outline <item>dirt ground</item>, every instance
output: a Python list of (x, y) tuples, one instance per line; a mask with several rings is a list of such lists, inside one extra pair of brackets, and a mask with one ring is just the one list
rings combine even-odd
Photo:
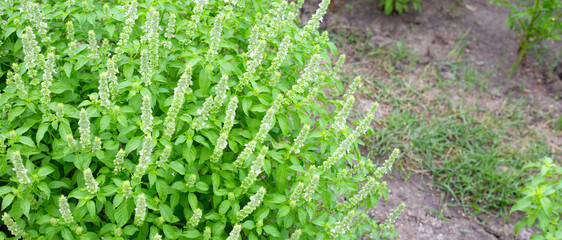
[[(530, 55), (524, 65), (519, 67), (512, 77), (508, 78), (508, 71), (517, 57), (518, 43), (513, 31), (507, 28), (505, 22), (509, 9), (490, 4), (488, 0), (422, 0), (423, 13), (411, 11), (400, 15), (394, 14), (387, 17), (378, 6), (378, 1), (368, 0), (333, 0), (335, 4), (328, 14), (322, 26), (333, 34), (338, 34), (360, 38), (368, 48), (382, 47), (401, 41), (407, 43), (408, 50), (420, 58), (415, 67), (401, 76), (410, 80), (416, 88), (423, 88), (433, 81), (432, 76), (420, 74), (424, 68), (436, 61), (448, 61), (454, 58), (450, 54), (458, 44), (466, 42), (462, 57), (480, 73), (476, 80), (485, 87), (485, 91), (465, 91), (460, 93), (453, 87), (430, 90), (425, 97), (429, 99), (440, 94), (449, 94), (464, 101), (477, 103), (482, 108), (492, 112), (501, 112), (507, 104), (522, 98), (526, 100), (525, 117), (533, 124), (528, 127), (546, 136), (553, 153), (562, 151), (562, 132), (552, 129), (550, 119), (557, 119), (562, 113), (562, 64), (558, 61), (562, 53), (562, 44), (558, 42), (547, 42), (548, 47), (545, 55), (540, 56), (541, 62)], [(489, 216), (482, 215), (476, 219), (463, 213), (461, 209), (454, 207), (447, 207), (451, 201), (446, 194), (431, 185), (431, 176), (416, 174), (405, 181), (405, 173), (395, 170), (392, 178), (385, 177), (390, 191), (388, 204), (382, 202), (370, 212), (372, 217), (382, 220), (401, 203), (405, 202), (407, 206), (395, 225), (402, 239), (529, 239), (533, 230), (523, 229), (517, 236), (513, 236), (513, 225), (500, 217), (495, 219)], [(349, 56), (347, 63), (361, 61), (357, 48), (345, 45), (340, 47)], [(314, 12), (318, 5), (318, 1), (306, 1), (302, 14), (303, 22)], [(368, 67), (354, 71), (362, 73), (374, 74), (376, 78), (387, 78), (384, 73)], [(451, 68), (440, 66), (436, 71), (445, 78), (452, 77)], [(510, 220), (514, 223), (523, 217), (518, 213), (510, 215)], [(383, 114), (392, 110), (382, 105)], [(359, 99), (359, 110), (363, 102)]]

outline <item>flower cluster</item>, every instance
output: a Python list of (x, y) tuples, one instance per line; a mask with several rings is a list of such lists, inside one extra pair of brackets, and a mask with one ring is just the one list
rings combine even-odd
[(353, 220), (357, 218), (359, 214), (354, 210), (350, 210), (347, 214), (342, 220), (338, 221), (332, 229), (330, 229), (330, 234), (335, 238), (341, 234), (342, 235), (346, 233), (351, 230), (355, 222), (356, 221)]
[(250, 197), (250, 202), (242, 209), (236, 214), (236, 218), (239, 223), (243, 220), (250, 214), (260, 205), (263, 200), (266, 190), (263, 186), (257, 192), (257, 193)]
[(229, 237), (225, 240), (238, 240), (240, 236), (241, 229), (241, 225), (239, 224), (235, 224), (229, 235)]
[(210, 158), (210, 161), (214, 163), (218, 162), (222, 155), (223, 151), (226, 147), (228, 143), (228, 135), (234, 123), (234, 118), (236, 115), (236, 110), (238, 103), (238, 98), (235, 96), (233, 96), (230, 101), (227, 107), (226, 112), (226, 116), (218, 139), (214, 149), (213, 153)]
[(68, 44), (69, 50), (69, 56), (72, 57), (74, 56), (76, 52), (77, 42), (75, 38), (75, 34), (74, 25), (72, 21), (69, 21), (66, 23), (67, 39), (70, 40)]
[(74, 217), (72, 214), (67, 198), (63, 195), (61, 195), (59, 199), (59, 211), (61, 215), (64, 222), (68, 225), (74, 223)]
[(23, 8), (20, 10), (25, 13), (27, 19), (31, 21), (35, 26), (36, 29), (38, 29), (38, 32), (41, 37), (45, 43), (49, 43), (51, 41), (50, 40), (47, 36), (47, 31), (48, 26), (46, 22), (44, 22), (44, 17), (40, 10), (39, 5), (40, 4), (30, 1), (24, 1)]
[(160, 233), (155, 233), (155, 234), (152, 239), (153, 240), (162, 240), (162, 235), (158, 234)]
[(17, 239), (22, 238), (26, 239), (24, 238), (27, 236), (26, 232), (19, 227), (19, 226), (12, 218), (8, 213), (4, 212), (2, 216), (2, 220), (6, 226), (8, 230), (12, 235), (16, 236)]
[(192, 67), (187, 64), (186, 69), (179, 79), (177, 87), (174, 90), (174, 94), (172, 104), (168, 110), (167, 115), (164, 121), (165, 128), (163, 136), (167, 139), (171, 138), (171, 137), (175, 131), (175, 122), (178, 114), (183, 104), (185, 99), (185, 95), (191, 93), (191, 89), (190, 87), (192, 83), (191, 77), (192, 71)]
[(165, 36), (167, 40), (165, 44), (165, 45), (169, 50), (172, 46), (172, 44), (171, 39), (175, 37), (176, 29), (175, 30), (176, 20), (176, 15), (172, 13), (171, 13), (169, 17), (167, 26), (165, 34)]
[(380, 193), (381, 189), (385, 187), (385, 183), (380, 183), (377, 178), (370, 177), (368, 181), (358, 193), (354, 195), (349, 199), (340, 205), (348, 209), (351, 209), (357, 206), (362, 202), (369, 197), (373, 195), (377, 195)]
[(23, 160), (19, 151), (14, 151), (12, 154), (12, 162), (14, 166), (12, 169), (16, 174), (17, 177), (20, 184), (26, 184), (30, 183), (30, 179), (28, 178), (27, 171), (28, 171), (23, 164)]
[[(323, 19), (324, 15), (327, 13), (327, 9), (330, 3), (330, 0), (322, 0), (322, 1), (319, 5), (319, 7), (315, 13), (304, 28), (304, 30), (302, 34), (309, 34), (314, 30), (318, 29), (320, 23)], [(300, 36), (303, 37), (305, 36)]]
[(79, 123), (78, 121), (80, 136), (81, 134), (80, 139), (82, 147), (82, 149), (87, 150), (91, 150), (91, 143), (90, 126), (90, 122), (88, 118), (89, 118), (87, 111), (83, 108), (82, 108), (80, 113), (79, 116)]
[[(266, 44), (266, 40), (260, 40), (255, 44), (254, 48), (249, 49), (248, 55), (251, 59), (247, 61), (246, 68), (246, 72), (243, 74), (235, 88), (237, 91), (241, 91), (248, 83), (254, 75), (257, 69), (260, 65), (264, 56), (264, 49)], [(266, 81), (264, 78), (262, 81)]]
[(118, 94), (117, 89), (118, 82), (117, 79), (117, 75), (119, 72), (117, 67), (114, 61), (110, 58), (108, 58), (107, 63), (107, 74), (108, 86), (111, 97), (111, 99), (115, 99)]
[(28, 92), (27, 91), (26, 86), (21, 76), (18, 72), (19, 72), (19, 67), (17, 63), (13, 63), (12, 66), (12, 71), (9, 71), (7, 75), (7, 79), (6, 80), (7, 84), (11, 84), (15, 85), (16, 90), (20, 92), (23, 98), (27, 97)]
[(129, 181), (127, 180), (122, 182), (121, 188), (123, 195), (126, 199), (130, 198), (132, 195), (132, 187)]
[(302, 233), (302, 230), (300, 229), (298, 229), (294, 231), (289, 240), (299, 240)]
[(196, 4), (193, 10), (193, 16), (192, 14), (189, 23), (188, 21), (186, 33), (188, 39), (191, 39), (193, 36), (197, 27), (198, 27), (201, 17), (201, 15), (203, 11), (203, 7), (207, 4), (208, 0), (194, 0), (195, 4)]
[(123, 53), (123, 48), (125, 44), (129, 42), (129, 37), (132, 31), (135, 24), (135, 22), (138, 16), (137, 15), (137, 8), (138, 4), (137, 0), (133, 0), (129, 2), (125, 16), (125, 26), (124, 26), (122, 31), (119, 36), (119, 41), (118, 41), (116, 49), (115, 48), (116, 55), (114, 56), (117, 61), (119, 58)]
[(152, 137), (150, 133), (146, 135), (145, 134), (144, 142), (142, 148), (139, 152), (140, 157), (139, 158), (139, 162), (136, 167), (136, 169), (133, 175), (133, 179), (140, 179), (145, 175), (149, 165), (151, 163), (152, 151), (153, 150), (152, 145)]
[(151, 68), (156, 68), (159, 62), (159, 55), (158, 48), (160, 44), (159, 41), (159, 30), (161, 29), (159, 25), (160, 16), (159, 12), (155, 9), (151, 7), (148, 12), (145, 24), (143, 27), (143, 31), (144, 35), (141, 39), (141, 42), (148, 43), (149, 53), (149, 59)]
[(101, 72), (99, 75), (99, 79), (98, 94), (100, 98), (100, 105), (106, 108), (110, 108), (111, 103), (110, 102), (110, 92), (108, 80), (108, 73), (106, 72)]
[(134, 220), (134, 224), (139, 227), (144, 223), (147, 212), (147, 207), (146, 198), (143, 192), (142, 194), (139, 194), (136, 201), (135, 214)]
[(343, 105), (334, 118), (334, 122), (332, 126), (332, 128), (336, 131), (341, 131), (347, 128), (347, 124), (346, 121), (351, 109), (352, 108), (355, 101), (355, 99), (353, 95), (348, 95)]
[(383, 166), (378, 167), (373, 174), (374, 176), (375, 177), (379, 179), (385, 174), (390, 171), (394, 163), (398, 158), (400, 154), (400, 153), (399, 149), (394, 149), (392, 153), (389, 157), (384, 163)]
[(188, 188), (192, 188), (196, 185), (195, 184), (197, 177), (195, 174), (190, 174), (192, 175), (189, 175), (186, 181), (186, 185)]
[(206, 55), (206, 62), (212, 62), (214, 59), (219, 50), (219, 45), (221, 40), (222, 30), (222, 24), (224, 16), (223, 14), (218, 14), (220, 15), (216, 16), (214, 22), (213, 27), (209, 33), (210, 37), (208, 51)]
[(211, 239), (212, 235), (212, 231), (210, 227), (208, 226), (206, 226), (204, 231), (203, 234), (203, 239), (207, 240), (210, 239)]
[(198, 208), (194, 210), (193, 214), (187, 223), (187, 228), (190, 229), (197, 227), (202, 216), (202, 210)]
[(99, 189), (98, 183), (97, 182), (95, 178), (93, 177), (92, 172), (90, 168), (86, 168), (83, 172), (84, 179), (85, 183), (87, 189), (90, 194), (95, 195)]
[(88, 41), (89, 43), (88, 47), (90, 50), (89, 58), (96, 60), (100, 59), (99, 58), (98, 48), (99, 50), (99, 48), (95, 33), (93, 30), (89, 30), (91, 31), (88, 31)]
[(310, 126), (307, 124), (305, 124), (302, 128), (300, 132), (293, 145), (289, 151), (289, 153), (293, 153), (297, 154), (300, 152), (300, 148), (303, 146), (306, 139), (308, 135), (310, 130)]
[(27, 71), (28, 76), (32, 79), (31, 84), (35, 85), (39, 83), (38, 79), (34, 78), (37, 76), (37, 70), (35, 69), (37, 65), (41, 64), (42, 60), (40, 56), (40, 48), (37, 43), (35, 33), (34, 35), (33, 29), (29, 26), (27, 26), (24, 33), (22, 35), (22, 39), (24, 56), (24, 60), (26, 65)]
[(123, 164), (124, 164), (125, 151), (123, 149), (119, 149), (119, 150), (116, 154), (114, 161), (113, 160), (114, 166), (114, 172), (117, 172), (115, 173), (122, 171), (124, 168)]
[(78, 151), (79, 150), (75, 139), (74, 138), (72, 134), (68, 134), (64, 136), (64, 139), (67, 144), (67, 145), (70, 149), (74, 151)]
[(299, 182), (293, 191), (289, 198), (289, 204), (291, 208), (294, 208), (301, 199), (304, 188), (304, 184), (303, 182)]
[(259, 154), (254, 161), (248, 174), (244, 179), (241, 184), (241, 188), (243, 189), (244, 193), (248, 191), (249, 187), (250, 188), (257, 178), (257, 176), (261, 173), (264, 162), (265, 155), (269, 149), (267, 146), (263, 146)]
[(323, 164), (323, 169), (327, 170), (337, 163), (343, 156), (349, 152), (351, 146), (359, 136), (365, 132), (369, 126), (370, 122), (373, 120), (375, 111), (378, 107), (378, 103), (375, 103), (367, 115), (361, 121), (359, 126), (350, 134), (348, 134), (344, 141), (341, 144), (331, 155)]
[(227, 96), (227, 90), (229, 89), (228, 84), (228, 77), (225, 73), (221, 78), (218, 84), (216, 85), (215, 90), (215, 95), (212, 108), (210, 112), (211, 114), (215, 114), (219, 112), (218, 111), (222, 106)]
[(139, 72), (141, 73), (141, 81), (147, 86), (151, 85), (152, 83), (152, 70), (150, 66), (150, 57), (148, 52), (146, 49), (142, 49), (144, 50), (141, 50), (140, 63), (140, 68)]
[(162, 167), (164, 163), (166, 163), (168, 160), (170, 156), (171, 152), (172, 149), (170, 145), (166, 145), (163, 150), (161, 154), (159, 159), (156, 164), (157, 164), (158, 167)]
[(282, 64), (286, 58), (287, 54), (291, 45), (290, 38), (287, 34), (284, 38), (279, 46), (279, 48), (276, 56), (272, 62), (270, 67), (268, 69), (269, 74), (271, 75), (270, 86), (274, 86), (280, 79), (281, 74), (279, 71), (279, 69)]
[(393, 227), (392, 225), (396, 220), (403, 210), (405, 206), (404, 202), (403, 204), (402, 202), (389, 216), (383, 223), (380, 227), (384, 230), (388, 230), (392, 227)]
[(302, 95), (309, 85), (314, 82), (320, 70), (319, 63), (320, 65), (321, 56), (318, 54), (314, 54), (304, 70), (303, 74), (300, 77), (297, 81), (296, 84), (292, 86), (291, 90), (287, 93), (286, 102), (291, 101), (295, 101), (297, 95)]
[(141, 129), (143, 132), (145, 136), (149, 135), (152, 133), (153, 121), (154, 118), (152, 114), (151, 99), (149, 94), (143, 96), (141, 110), (141, 118), (142, 124)]
[(41, 103), (46, 106), (50, 102), (51, 98), (50, 97), (50, 92), (51, 94), (50, 88), (52, 84), (53, 78), (53, 74), (56, 73), (54, 66), (55, 64), (55, 56), (53, 52), (49, 52), (47, 55), (44, 65), (43, 73), (42, 78), (43, 76), (43, 80), (41, 84), (41, 92), (42, 94)]
[(205, 122), (206, 122), (214, 105), (214, 101), (213, 96), (209, 96), (204, 102), (202, 107), (197, 110), (198, 117), (194, 119), (192, 125), (193, 125), (195, 130), (200, 130), (208, 126)]
[(310, 202), (312, 199), (312, 197), (315, 192), (318, 185), (320, 179), (320, 175), (316, 174), (314, 174), (311, 179), (309, 183), (305, 189), (303, 193), (302, 197), (305, 201)]

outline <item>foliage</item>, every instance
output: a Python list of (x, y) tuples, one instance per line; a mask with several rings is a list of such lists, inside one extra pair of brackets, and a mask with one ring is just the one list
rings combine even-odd
[[(65, 239), (183, 239), (187, 238), (204, 239), (354, 239), (369, 232), (376, 236), (393, 236), (392, 223), (405, 206), (401, 206), (382, 224), (370, 219), (365, 210), (374, 207), (387, 192), (386, 183), (379, 180), (400, 155), (396, 149), (383, 166), (376, 167), (359, 153), (360, 138), (369, 129), (377, 104), (350, 128), (346, 121), (334, 128), (334, 116), (346, 120), (349, 113), (342, 100), (327, 100), (322, 91), (328, 87), (341, 91), (343, 87), (337, 76), (343, 63), (343, 56), (332, 68), (332, 60), (338, 52), (325, 33), (320, 34), (317, 29), (330, 1), (324, 0), (310, 21), (303, 28), (296, 26), (296, 16), (303, 2), (271, 1), (120, 1), (44, 1), (38, 2), (24, 1), (0, 1), (0, 75), (2, 79), (0, 101), (0, 165), (2, 228), (0, 238)], [(327, 104), (336, 104), (335, 112), (326, 108)], [(345, 96), (352, 96), (355, 89), (352, 85)]]
[(519, 41), (518, 58), (511, 69), (509, 74), (512, 74), (517, 66), (525, 59), (528, 51), (535, 45), (545, 40), (562, 40), (562, 12), (559, 10), (562, 9), (562, 1), (556, 0), (517, 0), (513, 1), (501, 0), (492, 0), (489, 2), (494, 2), (500, 5), (506, 6), (511, 10), (507, 20), (507, 26), (515, 31)]
[(530, 227), (536, 225), (542, 232), (538, 234), (534, 234), (530, 240), (549, 240), (562, 239), (562, 220), (560, 215), (562, 212), (562, 186), (560, 177), (562, 174), (562, 167), (553, 162), (553, 159), (547, 157), (541, 160), (541, 162), (536, 162), (526, 165), (524, 169), (533, 169), (538, 168), (539, 170), (529, 183), (522, 190), (523, 197), (511, 208), (511, 212), (518, 211), (523, 211), (526, 216), (516, 224), (515, 229), (516, 234), (525, 226)]
[(405, 11), (409, 11), (409, 6), (407, 5), (412, 4), (413, 9), (419, 12), (423, 11), (422, 10), (421, 5), (421, 0), (380, 0), (378, 5), (384, 7), (384, 11), (386, 15), (390, 15), (392, 12), (396, 12), (400, 14), (401, 14)]

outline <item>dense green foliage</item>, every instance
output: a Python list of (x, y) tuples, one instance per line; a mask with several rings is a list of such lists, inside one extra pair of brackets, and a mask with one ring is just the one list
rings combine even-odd
[(405, 11), (409, 11), (409, 6), (411, 3), (411, 7), (419, 12), (421, 12), (422, 9), (420, 4), (421, 0), (380, 0), (378, 5), (384, 7), (384, 10), (385, 14), (389, 15), (394, 12), (401, 14)]
[(558, 166), (551, 158), (545, 158), (540, 162), (535, 162), (527, 165), (525, 169), (539, 170), (532, 179), (522, 190), (523, 197), (512, 207), (511, 212), (518, 211), (523, 211), (526, 216), (515, 225), (515, 233), (519, 232), (522, 227), (526, 226), (530, 227), (536, 224), (542, 233), (532, 235), (531, 240), (551, 240), (562, 239), (562, 220), (561, 216), (562, 210), (562, 186), (560, 176), (562, 176), (562, 167)]
[[(369, 131), (377, 104), (350, 128), (347, 120), (359, 78), (348, 89), (343, 100), (327, 100), (323, 94), (327, 86), (341, 94), (343, 87), (337, 76), (344, 57), (332, 64), (338, 52), (326, 35), (316, 31), (330, 1), (324, 0), (304, 28), (297, 25), (296, 16), (301, 5), (284, 1), (97, 1), (0, 1), (0, 74), (1, 78), (0, 115), (0, 189), (2, 220), (0, 238), (25, 239), (197, 239), (355, 239), (360, 235), (394, 236), (392, 224), (402, 209), (403, 204), (383, 224), (370, 219), (365, 210), (375, 206), (388, 190), (380, 178), (400, 155), (396, 149), (383, 166), (376, 167), (359, 153), (358, 138)], [(328, 104), (335, 106), (334, 111), (327, 110)]]
[(511, 70), (511, 74), (525, 57), (528, 51), (534, 46), (545, 40), (562, 40), (562, 10), (562, 1), (558, 0), (516, 0), (512, 1), (500, 0), (490, 0), (493, 2), (509, 7), (510, 11), (507, 21), (507, 26), (515, 31), (519, 40), (518, 59), (514, 64)]

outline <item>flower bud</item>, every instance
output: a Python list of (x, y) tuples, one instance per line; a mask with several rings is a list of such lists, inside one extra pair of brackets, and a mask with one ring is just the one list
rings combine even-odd
[(98, 153), (96, 152), (101, 151), (102, 145), (101, 138), (96, 136), (95, 138), (94, 136), (94, 140), (92, 146), (92, 153)]
[(302, 233), (302, 230), (300, 229), (298, 229), (294, 231), (289, 240), (300, 240), (300, 237)]
[(175, 121), (180, 110), (183, 104), (185, 99), (185, 95), (191, 93), (190, 85), (192, 85), (191, 75), (192, 73), (192, 67), (188, 64), (185, 71), (180, 78), (177, 86), (174, 90), (174, 95), (172, 103), (168, 110), (167, 115), (164, 122), (165, 128), (163, 135), (165, 139), (170, 139), (175, 131)]
[(73, 134), (67, 134), (65, 137), (65, 142), (67, 143), (68, 147), (74, 151), (78, 151), (78, 148), (75, 140), (72, 135)]
[(260, 205), (263, 200), (264, 196), (266, 193), (266, 189), (263, 187), (261, 187), (256, 194), (250, 197), (250, 201), (244, 208), (239, 211), (236, 215), (237, 222), (241, 222), (243, 220), (250, 214)]
[(44, 67), (43, 81), (41, 84), (41, 92), (42, 94), (41, 103), (46, 106), (50, 101), (51, 100), (50, 95), (51, 91), (50, 90), (51, 84), (52, 86), (53, 77), (52, 75), (56, 72), (54, 68), (55, 62), (54, 64), (55, 58), (54, 53), (50, 51), (47, 55), (46, 62), (45, 60)]
[(218, 162), (222, 155), (223, 151), (226, 147), (228, 143), (228, 135), (234, 123), (234, 119), (236, 114), (236, 110), (238, 102), (238, 98), (235, 96), (233, 96), (230, 101), (227, 107), (225, 120), (218, 139), (214, 149), (213, 153), (210, 158), (210, 161), (214, 163)]
[(259, 154), (254, 161), (248, 174), (244, 179), (241, 184), (241, 188), (244, 190), (244, 194), (250, 188), (257, 178), (257, 176), (261, 173), (264, 162), (265, 155), (267, 152), (269, 148), (267, 146), (263, 146)]
[(12, 218), (8, 213), (4, 212), (2, 216), (2, 220), (10, 233), (15, 236), (16, 236), (16, 239), (23, 238), (25, 238), (27, 234), (26, 233), (26, 232), (19, 227), (19, 226)]
[(241, 226), (240, 224), (235, 224), (235, 225), (230, 233), (228, 238), (225, 240), (238, 240), (240, 236)]
[(189, 220), (188, 220), (187, 224), (187, 228), (189, 229), (196, 228), (199, 223), (200, 220), (202, 216), (202, 210), (198, 208), (199, 209), (195, 209), (193, 214)]
[(150, 66), (149, 57), (150, 57), (147, 50), (143, 49), (142, 51), (141, 49), (140, 64), (140, 68), (139, 72), (141, 73), (141, 81), (147, 86), (151, 85), (152, 74), (152, 70)]
[(192, 188), (196, 185), (195, 184), (197, 177), (195, 174), (191, 174), (186, 181), (186, 185), (188, 188)]
[(117, 153), (113, 162), (114, 164), (114, 172), (116, 173), (122, 171), (124, 168), (123, 164), (124, 164), (125, 151), (123, 149), (119, 149), (119, 150)]
[(92, 172), (90, 168), (88, 168), (83, 171), (83, 172), (85, 183), (87, 189), (90, 194), (95, 195), (99, 189), (98, 184), (94, 177), (93, 178)]
[(223, 14), (220, 14), (215, 17), (214, 21), (213, 26), (209, 33), (210, 37), (209, 38), (209, 45), (208, 49), (209, 49), (206, 55), (206, 62), (210, 62), (214, 61), (215, 55), (218, 53), (220, 46), (222, 30), (222, 24), (224, 16)]
[(162, 240), (162, 236), (158, 233), (155, 233), (155, 234), (152, 239), (155, 240)]
[(303, 146), (305, 141), (308, 136), (310, 130), (310, 126), (307, 124), (305, 124), (302, 128), (300, 132), (289, 152), (298, 154), (300, 152), (300, 148)]
[(320, 177), (318, 174), (314, 174), (311, 179), (309, 183), (305, 189), (303, 193), (302, 197), (305, 201), (309, 202), (312, 200), (312, 196), (315, 192), (318, 184), (319, 182)]
[(206, 226), (204, 231), (203, 234), (203, 238), (206, 240), (207, 240), (211, 239), (212, 235), (212, 231), (210, 227)]
[(152, 133), (152, 129), (153, 121), (154, 117), (152, 115), (152, 111), (150, 95), (144, 95), (143, 98), (141, 109), (141, 116), (142, 124), (141, 129), (143, 132), (145, 136), (149, 135)]
[(389, 216), (381, 226), (381, 229), (388, 231), (399, 216), (403, 210), (405, 206), (405, 203), (401, 203)]
[(27, 72), (28, 76), (32, 79), (31, 84), (36, 85), (40, 82), (36, 79), (37, 73), (36, 66), (40, 64), (42, 60), (39, 55), (40, 49), (36, 40), (36, 37), (33, 31), (33, 27), (27, 26), (22, 36), (23, 49), (24, 55), (24, 60), (26, 64)]
[(100, 98), (100, 105), (106, 108), (109, 109), (111, 105), (110, 100), (110, 93), (108, 79), (108, 74), (107, 72), (103, 72), (99, 74), (98, 94)]
[(129, 181), (127, 180), (125, 181), (123, 181), (122, 184), (121, 189), (124, 196), (127, 199), (132, 196), (132, 186), (131, 186)]
[[(304, 190), (304, 184), (303, 182), (299, 182), (290, 196), (289, 200), (290, 200), (291, 205), (296, 205), (296, 203), (300, 201)], [(290, 207), (294, 207), (296, 206), (292, 206)]]
[(99, 59), (98, 49), (99, 47), (97, 43), (97, 39), (96, 38), (95, 33), (93, 30), (89, 30), (88, 33), (88, 39), (89, 45), (88, 47), (91, 53), (87, 56), (90, 58), (97, 60)]
[(164, 163), (166, 163), (168, 160), (172, 150), (171, 146), (167, 145), (166, 145), (161, 155), (157, 164), (158, 167), (162, 167)]
[(68, 202), (67, 198), (63, 195), (61, 195), (61, 197), (59, 199), (59, 211), (61, 214), (64, 221), (67, 225), (74, 223), (74, 218), (71, 212)]
[(14, 166), (12, 169), (16, 174), (17, 177), (20, 184), (27, 184), (31, 182), (29, 178), (28, 179), (27, 171), (28, 171), (23, 164), (23, 160), (21, 156), (20, 151), (14, 151), (12, 154), (12, 162)]
[(91, 150), (91, 143), (90, 126), (90, 122), (88, 118), (88, 113), (83, 107), (79, 115), (79, 131), (81, 135), (80, 138), (81, 143), (84, 150)]
[(134, 225), (138, 226), (139, 227), (144, 223), (147, 211), (147, 207), (146, 198), (143, 192), (142, 194), (139, 194), (136, 201), (135, 214), (134, 221)]
[(142, 178), (145, 175), (149, 165), (151, 163), (152, 149), (153, 151), (152, 144), (152, 137), (150, 133), (147, 135), (145, 135), (143, 146), (141, 150), (139, 152), (140, 157), (139, 158), (139, 162), (136, 167), (135, 171), (132, 178), (137, 180)]

